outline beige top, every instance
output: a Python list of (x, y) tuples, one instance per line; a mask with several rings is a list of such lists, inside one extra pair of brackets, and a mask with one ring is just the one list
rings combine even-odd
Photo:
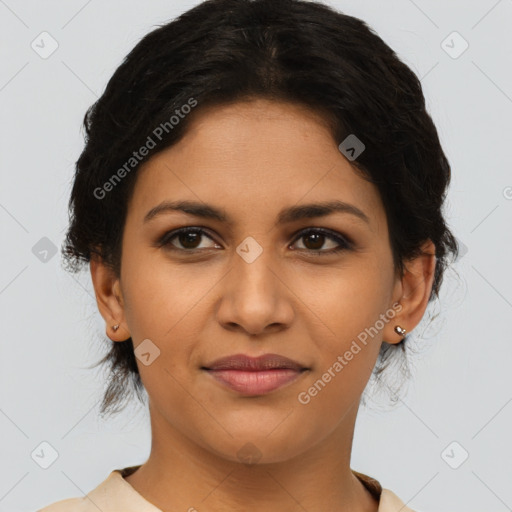
[[(36, 512), (98, 512), (99, 509), (103, 512), (163, 512), (141, 496), (124, 478), (137, 470), (141, 466), (132, 466), (127, 468), (113, 470), (107, 478), (83, 498), (71, 498), (62, 500), (49, 505)], [(379, 502), (378, 512), (415, 512), (409, 508), (391, 491), (387, 489), (383, 489), (378, 481), (359, 472), (352, 471)]]

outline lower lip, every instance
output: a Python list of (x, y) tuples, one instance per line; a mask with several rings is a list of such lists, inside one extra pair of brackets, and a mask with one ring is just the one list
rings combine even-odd
[(277, 369), (273, 370), (255, 371), (231, 370), (208, 370), (208, 373), (212, 375), (215, 379), (229, 388), (242, 394), (252, 396), (265, 394), (275, 390), (291, 382), (299, 377), (304, 372), (291, 369)]

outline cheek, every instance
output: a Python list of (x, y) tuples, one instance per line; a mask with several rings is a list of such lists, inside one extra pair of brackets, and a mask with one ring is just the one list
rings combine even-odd
[(193, 313), (194, 306), (201, 298), (211, 278), (201, 284), (194, 284), (199, 277), (193, 275), (187, 267), (171, 266), (161, 254), (148, 252), (144, 254), (130, 253), (123, 262), (122, 273), (123, 290), (125, 295), (125, 310), (128, 322), (134, 341), (154, 337), (161, 340), (170, 335), (182, 319)]
[(357, 336), (358, 332), (374, 324), (380, 314), (384, 312), (392, 292), (392, 269), (388, 266), (380, 264), (374, 254), (367, 254), (349, 262), (341, 264), (337, 269), (329, 268), (316, 270), (308, 282), (304, 282), (302, 297), (305, 304), (311, 308), (330, 329), (335, 336), (346, 340), (348, 336)]
[(323, 382), (327, 381), (333, 393), (346, 393), (350, 387), (354, 387), (354, 391), (363, 389), (376, 362), (382, 341), (382, 329), (388, 323), (393, 321), (387, 307), (391, 291), (390, 284), (390, 269), (374, 263), (346, 268), (327, 279), (317, 280), (317, 285), (310, 297), (310, 309), (317, 313), (323, 324), (311, 336), (315, 339), (321, 362), (317, 372)]
[[(188, 394), (184, 390), (183, 385), (189, 378), (191, 355), (197, 339), (197, 312), (200, 308), (194, 309), (194, 305), (200, 300), (200, 294), (194, 293), (190, 283), (180, 282), (179, 272), (171, 271), (164, 265), (159, 266), (153, 265), (148, 267), (150, 271), (138, 270), (132, 272), (126, 264), (126, 275), (131, 276), (126, 283), (126, 319), (134, 345), (140, 377), (148, 394), (159, 409), (186, 410)], [(144, 353), (150, 354), (145, 361)]]
[[(130, 253), (122, 267), (122, 277), (126, 319), (137, 355), (137, 347), (144, 341), (147, 345), (141, 346), (140, 351), (147, 346), (158, 355), (150, 365), (146, 366), (138, 358), (137, 362), (142, 380), (149, 392), (155, 387), (170, 392), (173, 385), (173, 376), (181, 382), (186, 380), (193, 351), (204, 325), (205, 318), (205, 308), (208, 308), (208, 297), (206, 293), (218, 280), (208, 272), (192, 271), (192, 266), (172, 266), (162, 257), (143, 255), (139, 256), (135, 253)], [(144, 340), (150, 340), (155, 347)]]
[(361, 294), (352, 302), (345, 305), (344, 298), (340, 299), (338, 308), (331, 309), (326, 321), (329, 329), (321, 328), (321, 335), (316, 337), (317, 364), (307, 382), (301, 389), (297, 399), (308, 414), (321, 415), (327, 424), (336, 425), (347, 411), (358, 402), (368, 382), (376, 362), (382, 342), (382, 331), (376, 327), (381, 312), (376, 296), (365, 296)]

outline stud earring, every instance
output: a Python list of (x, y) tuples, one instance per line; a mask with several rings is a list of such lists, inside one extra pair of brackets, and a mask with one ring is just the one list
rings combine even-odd
[(397, 324), (394, 328), (394, 331), (398, 334), (402, 336), (404, 336), (406, 334), (407, 330), (398, 325)]
[(112, 326), (113, 331), (116, 332), (118, 330), (119, 326), (119, 324)]

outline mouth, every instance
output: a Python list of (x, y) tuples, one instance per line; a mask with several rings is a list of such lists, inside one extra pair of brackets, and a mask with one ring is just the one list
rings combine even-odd
[(266, 394), (293, 382), (310, 369), (291, 359), (275, 354), (266, 354), (256, 358), (242, 354), (237, 354), (219, 359), (208, 365), (201, 368), (214, 378), (218, 382), (229, 389), (246, 396), (254, 396)]

